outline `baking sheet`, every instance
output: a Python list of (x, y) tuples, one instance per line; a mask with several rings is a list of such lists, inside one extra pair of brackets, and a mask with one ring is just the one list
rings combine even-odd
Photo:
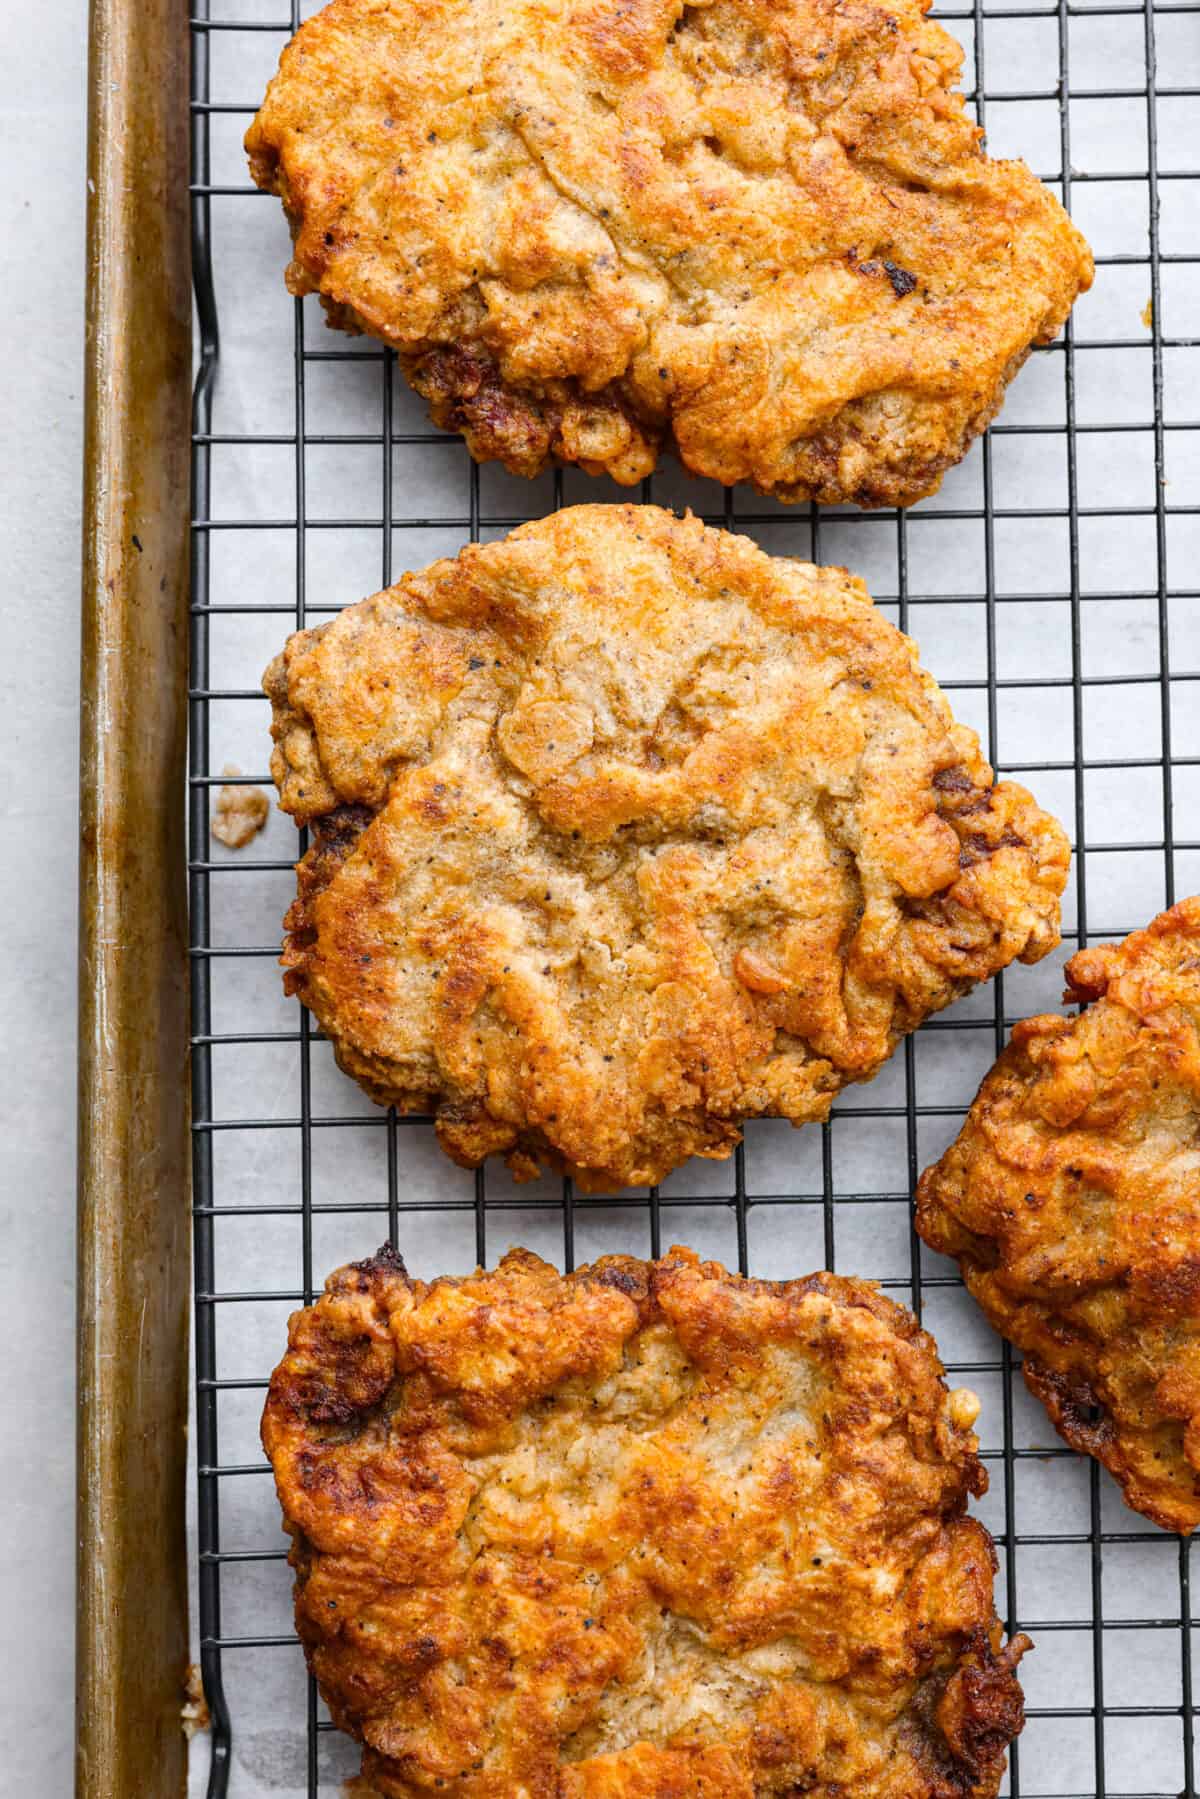
[[(1088, 939), (1125, 934), (1168, 900), (1162, 740), (1171, 733), (1175, 896), (1200, 886), (1200, 348), (1200, 137), (1195, 89), (1200, 86), (1200, 16), (1192, 5), (1154, 12), (1160, 97), (1155, 114), (1160, 263), (1158, 319), (1150, 319), (1148, 118), (1145, 15), (1138, 8), (988, 9), (946, 20), (986, 79), (985, 121), (992, 155), (1023, 154), (1042, 177), (1058, 177), (1066, 150), (1072, 213), (1106, 261), (1074, 315), (1073, 342), (1034, 355), (1011, 389), (998, 429), (907, 516), (785, 509), (738, 489), (733, 520), (772, 552), (848, 564), (920, 643), (924, 659), (1003, 773), (1013, 770), (1085, 845), (1066, 899), (1064, 948), (1033, 969), (1016, 968), (925, 1027), (872, 1084), (846, 1092), (828, 1129), (751, 1123), (739, 1162), (691, 1164), (663, 1184), (656, 1220), (644, 1194), (565, 1207), (559, 1180), (516, 1188), (502, 1167), (486, 1174), (486, 1257), (522, 1242), (560, 1265), (609, 1251), (651, 1252), (651, 1230), (737, 1265), (741, 1230), (751, 1273), (791, 1277), (825, 1264), (828, 1232), (838, 1270), (884, 1280), (895, 1297), (919, 1304), (956, 1382), (976, 1388), (992, 1488), (977, 1510), (1001, 1540), (998, 1609), (1038, 1644), (1021, 1670), (1030, 1712), (1009, 1790), (1025, 1795), (1177, 1795), (1186, 1789), (1192, 1639), (1185, 1548), (1123, 1507), (1109, 1478), (1065, 1450), (943, 1259), (913, 1248), (907, 1220), (912, 1177), (949, 1143), (1011, 1019), (1059, 1004), (1062, 962), (1075, 946), (1082, 890)], [(474, 474), (462, 443), (441, 437), (376, 346), (326, 331), (315, 299), (297, 307), (281, 285), (290, 242), (279, 204), (250, 191), (239, 141), (285, 41), (283, 0), (226, 0), (212, 14), (256, 29), (210, 31), (210, 99), (237, 109), (210, 116), (213, 187), (210, 234), (222, 340), (212, 431), (256, 441), (211, 445), (210, 689), (248, 694), (297, 621), (298, 584), (309, 623), (463, 543), (551, 509), (555, 478), (523, 483), (490, 466)], [(414, 1274), (465, 1270), (477, 1257), (476, 1181), (440, 1155), (429, 1126), (394, 1125), (336, 1070), (327, 1044), (301, 1037), (298, 1007), (283, 997), (275, 955), (298, 841), (291, 821), (275, 811), (263, 835), (240, 853), (211, 844), (209, 972), (213, 1036), (260, 1039), (211, 1045), (213, 1204), (272, 1210), (214, 1217), (215, 1309), (218, 1379), (261, 1383), (281, 1354), (288, 1312), (338, 1264), (376, 1249), (396, 1216), (398, 1244)], [(289, 1572), (281, 1559), (243, 1559), (221, 1567), (221, 1639), (280, 1639), (221, 1652), (233, 1734), (230, 1794), (239, 1799), (334, 1793), (358, 1765), (355, 1747), (319, 1731), (311, 1784), (307, 1678), (291, 1633)], [(279, 1558), (284, 1540), (256, 1432), (263, 1394), (257, 1383), (219, 1392), (219, 1466), (252, 1470), (218, 1477), (221, 1552)], [(232, 763), (267, 786), (267, 702), (252, 697), (209, 701), (210, 777)], [(651, 483), (654, 501), (724, 518), (725, 494), (668, 466)], [(630, 493), (567, 471), (563, 501), (629, 499)], [(190, 1793), (205, 1791), (209, 1742), (193, 1743)], [(1161, 369), (1163, 486), (1156, 475), (1155, 365)], [(1055, 92), (1065, 43), (1072, 89), (1064, 126)], [(1160, 673), (1164, 634), (1173, 678), (1165, 698)], [(1080, 429), (1069, 469), (1068, 407)]]

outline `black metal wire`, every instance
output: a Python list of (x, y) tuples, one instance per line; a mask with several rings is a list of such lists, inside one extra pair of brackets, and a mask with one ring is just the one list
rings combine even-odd
[[(239, 687), (214, 685), (210, 667), (211, 620), (279, 614), (278, 635), (337, 610), (307, 583), (307, 554), (315, 533), (351, 529), (379, 534), (381, 585), (391, 583), (397, 534), (433, 528), (476, 540), (530, 517), (488, 508), (478, 467), (467, 462), (464, 494), (440, 516), (397, 506), (396, 451), (444, 459), (448, 486), (462, 449), (456, 436), (397, 427), (395, 357), (374, 345), (336, 351), (307, 343), (305, 305), (294, 303), (292, 428), (257, 433), (240, 418), (216, 418), (218, 351), (212, 210), (258, 194), (252, 186), (212, 181), (210, 120), (256, 110), (241, 94), (212, 94), (210, 44), (218, 33), (291, 34), (299, 21), (299, 0), (282, 0), (278, 21), (210, 19), (209, 0), (195, 0), (192, 28), (192, 214), (200, 356), (194, 404), (189, 862), (191, 915), (198, 1629), (202, 1672), (213, 1721), (209, 1799), (237, 1798), (233, 1751), (237, 1708), (254, 1704), (250, 1657), (296, 1646), (292, 1634), (224, 1628), (222, 1589), (286, 1559), (272, 1528), (261, 1544), (223, 1547), (220, 1504), (228, 1481), (269, 1484), (265, 1461), (221, 1461), (221, 1405), (265, 1390), (267, 1370), (222, 1372), (222, 1331), (239, 1307), (309, 1303), (327, 1269), (316, 1264), (317, 1221), (376, 1219), (379, 1235), (401, 1249), (431, 1211), (463, 1216), (479, 1262), (488, 1260), (490, 1222), (515, 1213), (559, 1220), (565, 1267), (602, 1214), (624, 1219), (611, 1244), (661, 1253), (675, 1231), (727, 1223), (726, 1257), (748, 1272), (757, 1261), (755, 1217), (821, 1245), (825, 1266), (848, 1265), (839, 1236), (851, 1209), (909, 1206), (930, 1121), (945, 1135), (965, 1108), (923, 1097), (922, 1047), (945, 1033), (976, 1033), (992, 1054), (1020, 1012), (998, 979), (989, 1012), (931, 1020), (902, 1050), (903, 1102), (873, 1102), (868, 1089), (845, 1094), (819, 1133), (820, 1165), (781, 1193), (756, 1180), (751, 1142), (735, 1151), (727, 1193), (688, 1192), (677, 1183), (612, 1200), (560, 1190), (527, 1194), (485, 1170), (436, 1201), (413, 1195), (405, 1176), (417, 1119), (327, 1111), (314, 1097), (314, 1054), (326, 1041), (301, 1008), (286, 1027), (268, 1019), (260, 1030), (214, 1029), (214, 995), (280, 950), (277, 942), (222, 942), (213, 936), (212, 877), (286, 873), (291, 862), (257, 854), (222, 860), (209, 845), (210, 791), (228, 781), (264, 785), (267, 775), (223, 776), (212, 766), (212, 705), (227, 701), (262, 706), (255, 665)], [(1058, 0), (991, 11), (983, 0), (938, 11), (974, 28), (973, 102), (982, 125), (993, 102), (1048, 100), (1058, 104), (1060, 167), (1046, 175), (1065, 195), (1090, 182), (1142, 183), (1149, 204), (1145, 254), (1122, 250), (1097, 257), (1097, 267), (1145, 269), (1150, 299), (1150, 338), (1080, 338), (1073, 321), (1046, 354), (1063, 373), (1063, 422), (997, 423), (981, 446), (979, 502), (853, 516), (853, 523), (894, 531), (896, 584), (872, 584), (906, 630), (915, 607), (979, 606), (984, 674), (941, 681), (945, 690), (982, 705), (981, 733), (999, 770), (1027, 777), (1071, 776), (1076, 918), (1063, 935), (1068, 944), (1123, 935), (1147, 920), (1109, 916), (1089, 890), (1125, 857), (1161, 858), (1164, 903), (1175, 898), (1179, 856), (1200, 853), (1200, 831), (1176, 817), (1178, 781), (1200, 758), (1175, 742), (1176, 702), (1200, 677), (1172, 653), (1173, 606), (1197, 607), (1200, 591), (1169, 565), (1171, 523), (1200, 515), (1200, 506), (1173, 498), (1167, 480), (1172, 449), (1200, 439), (1200, 420), (1166, 416), (1167, 356), (1198, 351), (1196, 339), (1164, 332), (1162, 269), (1200, 266), (1200, 250), (1163, 250), (1159, 203), (1168, 183), (1200, 181), (1200, 171), (1160, 166), (1159, 102), (1200, 98), (1200, 88), (1160, 80), (1155, 38), (1159, 20), (1200, 14), (1200, 0), (1156, 7), (1119, 0), (1093, 6)], [(1090, 1464), (1086, 1528), (1022, 1529), (1022, 1480), (1044, 1464), (1065, 1470), (1075, 1459), (1067, 1448), (1018, 1440), (1019, 1358), (999, 1343), (990, 1352), (947, 1363), (952, 1376), (1000, 1383), (999, 1443), (983, 1452), (1001, 1501), (994, 1534), (1003, 1557), (1000, 1604), (1009, 1630), (1028, 1629), (1049, 1657), (1063, 1632), (1090, 1640), (1088, 1702), (1031, 1707), (1026, 1772), (1037, 1767), (1032, 1730), (1075, 1720), (1089, 1729), (1095, 1771), (1062, 1799), (1196, 1799), (1190, 1547), (1135, 1523), (1104, 1525), (1105, 1476)], [(294, 505), (274, 519), (212, 514), (212, 462), (225, 450), (274, 447), (293, 456)], [(213, 1062), (254, 1046), (282, 1046), (297, 1058), (295, 1104), (284, 1117), (215, 1114)], [(1071, 100), (1144, 100), (1147, 167), (1099, 172), (1072, 168)], [(210, 581), (213, 540), (227, 531), (288, 534), (295, 545), (295, 592), (231, 599)], [(1115, 507), (1089, 504), (1076, 447), (1097, 434), (1136, 434), (1153, 442), (1154, 499)], [(1081, 360), (1137, 346), (1151, 364), (1152, 416), (1104, 423), (1076, 418)], [(998, 591), (995, 528), (1012, 520), (1062, 522), (1070, 573), (1061, 591)], [(1062, 438), (1066, 448), (1066, 500), (1029, 508), (996, 503), (993, 444), (1015, 436)], [(1081, 523), (1112, 516), (1153, 521), (1154, 553), (1143, 585), (1084, 588), (1080, 558)], [(1071, 31), (1086, 19), (1141, 20), (1146, 78), (1081, 90), (1070, 85)], [(1057, 35), (1057, 81), (1016, 92), (989, 87), (985, 47), (990, 21), (1051, 20)], [(1114, 1723), (1140, 1719), (1178, 1722), (1178, 1778), (1159, 1792), (1115, 1792), (1108, 1776)], [(236, 1266), (218, 1268), (216, 1229), (221, 1221), (292, 1221), (299, 1252), (270, 1291), (243, 1291)], [(309, 429), (307, 372), (326, 362), (379, 367), (379, 413), (351, 433)], [(1156, 1704), (1125, 1704), (1105, 1650), (1129, 1631), (1179, 1636), (1179, 1690)], [(1097, 673), (1086, 666), (1088, 621), (1133, 598), (1154, 609), (1157, 669)], [(349, 445), (379, 453), (378, 511), (355, 494), (352, 514), (313, 517), (307, 494), (310, 452)], [(982, 583), (968, 592), (925, 594), (914, 576), (914, 531), (939, 520), (977, 533)], [(1128, 1619), (1105, 1607), (1110, 1558), (1130, 1547), (1171, 1558), (1179, 1608)], [(1088, 736), (1088, 696), (1129, 688), (1155, 689), (1159, 746), (1116, 757)], [(1160, 813), (1135, 842), (1106, 841), (1088, 810), (1089, 785), (1101, 773), (1157, 776)], [(1000, 673), (1002, 646), (1047, 604), (1066, 608), (1070, 671), (1019, 677)], [(1006, 698), (1045, 691), (1062, 694), (1070, 716), (1070, 752), (1028, 760), (1030, 741), (1006, 726)], [(314, 1187), (314, 1153), (350, 1132), (377, 1146), (378, 1188), (332, 1199)], [(299, 1170), (294, 1201), (259, 1201), (229, 1174), (223, 1144), (245, 1154), (295, 1144)], [(1041, 1617), (1033, 1551), (1052, 1548), (1087, 1555), (1079, 1618)], [(864, 1126), (896, 1127), (895, 1190), (867, 1191), (839, 1176), (839, 1156)], [(709, 490), (710, 522), (741, 529), (792, 522), (819, 562), (836, 516), (811, 508), (785, 516)], [(962, 1284), (924, 1254), (910, 1228), (906, 1267), (880, 1282), (924, 1313)], [(336, 1790), (320, 1749), (330, 1731), (311, 1679), (297, 1729), (310, 1799)], [(1050, 1799), (1027, 1785), (1015, 1744), (1008, 1791), (1025, 1799)], [(938, 672), (938, 635), (931, 631), (925, 660)], [(238, 1654), (229, 1703), (223, 1657)], [(555, 474), (554, 505), (564, 503), (564, 477)]]
[[(231, 1720), (224, 1693), (221, 1656), (220, 1489), (216, 1476), (198, 1475), (197, 1532), (200, 1557), (197, 1572), (201, 1673), (211, 1718), (210, 1794), (223, 1796), (228, 1786), (231, 1751)], [(196, 516), (208, 514), (211, 488), (211, 449), (200, 440), (210, 431), (219, 346), (218, 322), (211, 261), (211, 201), (200, 195), (192, 202), (192, 248), (200, 356), (193, 407), (192, 511)], [(197, 1302), (194, 1309), (194, 1352), (196, 1376), (196, 1442), (198, 1467), (211, 1468), (218, 1464), (217, 1317), (214, 1307)], [(191, 1020), (198, 1039), (192, 1046), (192, 1107), (196, 1117), (212, 1116), (212, 1089), (211, 1006), (209, 971), (202, 958), (195, 957), (191, 968)], [(200, 866), (207, 854), (209, 825), (207, 794), (193, 788), (189, 810), (189, 888), (190, 942), (197, 948), (209, 942), (209, 874)], [(213, 1221), (200, 1205), (194, 1215), (194, 1280), (198, 1295), (215, 1287)], [(207, 770), (209, 759), (208, 702), (194, 698), (189, 701), (189, 772), (194, 778)], [(190, 623), (190, 683), (203, 689), (208, 680), (208, 619), (193, 607)], [(212, 1138), (204, 1132), (193, 1134), (193, 1193), (200, 1201), (213, 1193)], [(208, 98), (209, 50), (206, 34), (195, 32), (192, 41), (191, 92), (197, 103)], [(209, 538), (200, 532), (191, 538), (191, 587), (193, 600), (209, 591)], [(192, 172), (207, 175), (210, 151), (207, 117), (194, 110), (191, 135)], [(206, 13), (208, 0), (197, 0)]]

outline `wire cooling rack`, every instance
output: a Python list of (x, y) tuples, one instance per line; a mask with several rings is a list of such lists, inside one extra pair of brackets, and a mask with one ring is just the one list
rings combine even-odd
[(1021, 154), (1063, 197), (1097, 248), (1097, 281), (1058, 343), (1030, 359), (998, 423), (934, 497), (904, 514), (788, 509), (662, 470), (643, 495), (751, 533), (770, 551), (851, 565), (905, 630), (1003, 774), (1015, 774), (1070, 826), (1076, 852), (1061, 954), (1032, 970), (1016, 969), (921, 1029), (872, 1086), (847, 1091), (825, 1128), (754, 1124), (731, 1162), (692, 1164), (649, 1193), (585, 1199), (559, 1180), (517, 1189), (502, 1169), (464, 1175), (433, 1146), (431, 1127), (376, 1110), (334, 1069), (328, 1045), (278, 983), (279, 921), (292, 893), (297, 834), (279, 814), (250, 849), (229, 854), (209, 839), (210, 800), (228, 762), (266, 785), (267, 709), (257, 681), (286, 635), (433, 558), (574, 500), (618, 498), (617, 490), (569, 472), (528, 484), (471, 464), (459, 440), (434, 431), (381, 348), (323, 331), (315, 302), (289, 301), (280, 281), (289, 246), (279, 206), (250, 187), (239, 142), (286, 38), (315, 7), (275, 0), (199, 0), (192, 23), (195, 270), (202, 350), (195, 404), (190, 811), (195, 1243), (194, 1623), (214, 1728), (194, 1745), (192, 1791), (215, 1796), (336, 1794), (358, 1757), (328, 1723), (290, 1629), (290, 1586), (272, 1483), (257, 1440), (257, 1417), (291, 1309), (314, 1298), (328, 1271), (390, 1239), (419, 1274), (465, 1269), (519, 1240), (565, 1266), (609, 1250), (656, 1253), (678, 1239), (758, 1275), (796, 1275), (822, 1265), (879, 1279), (934, 1330), (953, 1379), (978, 1389), (991, 1490), (980, 1510), (998, 1540), (998, 1610), (1038, 1643), (1023, 1670), (1030, 1716), (1007, 1777), (1012, 1795), (1166, 1799), (1196, 1793), (1189, 1548), (1124, 1510), (1108, 1477), (1062, 1447), (951, 1270), (912, 1237), (908, 1202), (918, 1173), (948, 1142), (1015, 1017), (1058, 1004), (1062, 959), (1080, 942), (1124, 934), (1200, 882), (1200, 349), (1200, 4), (985, 4), (952, 6), (940, 15), (964, 43), (973, 101), (993, 154)]

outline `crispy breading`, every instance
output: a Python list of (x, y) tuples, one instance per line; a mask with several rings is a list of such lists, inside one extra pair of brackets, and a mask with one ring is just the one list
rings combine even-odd
[(847, 572), (769, 557), (749, 541), (646, 506), (572, 508), (423, 571), (290, 641), (264, 678), (274, 709), (272, 770), (285, 809), (315, 830), (286, 926), (287, 984), (314, 1011), (343, 1066), (380, 1102), (435, 1114), (442, 1146), (465, 1167), (502, 1152), (518, 1177), (549, 1164), (594, 1190), (655, 1182), (690, 1155), (728, 1156), (748, 1115), (820, 1120), (846, 1082), (871, 1078), (908, 1030), (1013, 959), (1035, 960), (1054, 946), (1069, 849), (1060, 827), (1017, 785), (994, 782), (974, 733), (958, 725), (915, 651)]
[(1051, 341), (1092, 276), (1092, 255), (1057, 200), (1020, 162), (987, 161), (957, 88), (963, 52), (917, 0), (406, 0), (334, 0), (292, 40), (246, 142), (255, 181), (283, 197), (294, 235), (290, 291), (321, 293), (334, 324), (371, 332), (393, 346), (440, 427), (463, 432), (474, 456), (532, 476), (552, 458), (635, 484), (670, 447), (693, 472), (791, 500), (906, 505), (931, 492), (993, 415), (1032, 344)]
[(289, 1320), (289, 1350), (273, 1377), (262, 1424), (296, 1568), (296, 1626), (334, 1721), (364, 1742), (363, 1776), (388, 1799), (440, 1791), (450, 1799), (738, 1799), (805, 1792), (855, 1799), (960, 1799), (997, 1794), (1008, 1744), (1024, 1720), (1015, 1668), (1028, 1639), (1003, 1647), (991, 1596), (995, 1557), (989, 1535), (964, 1509), (988, 1484), (970, 1427), (979, 1409), (973, 1393), (947, 1393), (933, 1340), (871, 1284), (822, 1273), (788, 1283), (741, 1279), (679, 1247), (655, 1263), (611, 1256), (564, 1278), (531, 1253), (512, 1250), (495, 1272), (420, 1283), (390, 1250), (333, 1274), (319, 1303)]
[(1067, 1000), (1088, 1006), (1080, 1017), (1038, 1016), (1016, 1026), (1012, 1042), (983, 1083), (960, 1137), (919, 1184), (917, 1228), (933, 1248), (958, 1257), (968, 1286), (995, 1327), (1023, 1351), (1025, 1379), (1068, 1444), (1099, 1459), (1120, 1483), (1128, 1505), (1167, 1529), (1189, 1534), (1200, 1521), (1200, 898), (1186, 899), (1122, 942), (1083, 948), (1067, 963)]

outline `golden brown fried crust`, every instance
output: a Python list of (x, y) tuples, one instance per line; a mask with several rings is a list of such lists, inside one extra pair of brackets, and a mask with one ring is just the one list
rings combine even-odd
[(332, 1275), (321, 1301), (290, 1319), (288, 1352), (272, 1379), (262, 1427), (293, 1549), (297, 1628), (335, 1722), (365, 1743), (363, 1773), (386, 1799), (440, 1791), (449, 1799), (739, 1799), (804, 1792), (853, 1799), (964, 1799), (997, 1793), (1007, 1745), (1024, 1721), (1015, 1671), (1027, 1639), (1002, 1647), (991, 1598), (995, 1556), (987, 1531), (964, 1515), (968, 1496), (987, 1487), (970, 1430), (974, 1396), (947, 1394), (933, 1340), (872, 1285), (821, 1273), (790, 1283), (742, 1280), (678, 1247), (657, 1263), (610, 1256), (565, 1278), (524, 1250), (465, 1280), (411, 1281), (391, 1251)]
[(1043, 1015), (1016, 1025), (1011, 1044), (985, 1079), (960, 1137), (920, 1182), (916, 1224), (931, 1247), (959, 1258), (966, 1282), (996, 1328), (1024, 1352), (1026, 1381), (1069, 1444), (1100, 1459), (1120, 1483), (1128, 1504), (1165, 1528), (1188, 1534), (1200, 1521), (1200, 898), (1183, 901), (1123, 942), (1082, 949), (1067, 963), (1067, 999), (1089, 1006), (1077, 1020)]
[(1032, 344), (1051, 340), (1092, 275), (1091, 253), (1057, 201), (1021, 163), (987, 161), (958, 92), (961, 47), (911, 0), (397, 0), (334, 0), (292, 40), (246, 142), (255, 181), (282, 196), (293, 230), (292, 292), (320, 291), (336, 325), (369, 331), (393, 346), (440, 426), (463, 432), (474, 455), (532, 476), (553, 457), (634, 484), (670, 446), (694, 472), (789, 499), (905, 505), (932, 491), (988, 421)]
[(466, 1167), (501, 1152), (519, 1177), (546, 1163), (594, 1190), (655, 1182), (690, 1155), (728, 1156), (748, 1115), (820, 1120), (845, 1083), (872, 1077), (906, 1031), (1015, 957), (1034, 961), (1054, 945), (1068, 852), (1062, 831), (1019, 786), (1000, 784), (903, 638), (846, 571), (769, 558), (748, 541), (650, 507), (580, 507), (433, 566), (292, 640), (264, 679), (274, 707), (272, 771), (285, 809), (315, 828), (287, 924), (287, 983), (316, 1013), (343, 1067), (381, 1102), (436, 1114), (442, 1146)]

